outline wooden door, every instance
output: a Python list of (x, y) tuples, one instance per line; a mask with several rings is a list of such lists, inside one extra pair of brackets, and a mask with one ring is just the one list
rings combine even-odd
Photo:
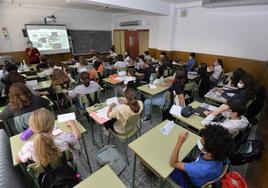
[(125, 31), (125, 50), (129, 50), (132, 56), (132, 58), (134, 58), (138, 57), (139, 53), (139, 40), (138, 31), (132, 30), (134, 31), (129, 30), (127, 31)]
[(139, 54), (143, 54), (145, 50), (146, 51), (149, 50), (149, 30), (138, 30), (139, 42)]

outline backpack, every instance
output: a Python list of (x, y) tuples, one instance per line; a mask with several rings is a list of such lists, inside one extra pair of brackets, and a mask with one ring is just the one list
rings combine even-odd
[(113, 171), (118, 175), (120, 175), (122, 171), (126, 168), (126, 163), (123, 157), (119, 151), (118, 151), (114, 145), (107, 145), (99, 150), (97, 154), (97, 162), (102, 166), (106, 165), (106, 164), (110, 166)]
[(221, 188), (246, 188), (248, 187), (246, 181), (244, 179), (238, 172), (232, 171), (233, 172), (229, 172), (224, 175), (221, 180)]
[(246, 140), (244, 143), (243, 142), (237, 152), (234, 153), (230, 158), (231, 164), (235, 166), (236, 165), (241, 165), (252, 162), (257, 161), (262, 157), (264, 150), (264, 145), (262, 141), (256, 140)]
[(61, 159), (62, 164), (61, 166), (54, 169), (49, 165), (46, 167), (44, 167), (44, 171), (45, 171), (44, 175), (42, 176), (41, 183), (41, 188), (71, 188), (78, 184), (79, 182), (78, 178), (76, 176), (76, 171), (70, 166), (69, 166), (67, 162), (65, 153), (62, 154)]

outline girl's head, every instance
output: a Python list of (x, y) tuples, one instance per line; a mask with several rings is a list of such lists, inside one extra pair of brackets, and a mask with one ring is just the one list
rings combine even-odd
[(162, 51), (161, 50), (160, 57), (161, 58), (166, 58), (166, 52)]
[(23, 76), (22, 76), (17, 72), (9, 72), (5, 80), (6, 85), (5, 88), (5, 93), (8, 94), (9, 92), (10, 86), (17, 82), (25, 84), (25, 80)]
[(131, 57), (131, 54), (128, 48), (125, 53), (125, 57), (129, 57), (127, 56)]
[(80, 81), (85, 85), (83, 86), (88, 87), (90, 85), (90, 81), (89, 76), (87, 72), (82, 72), (80, 75)]
[(114, 48), (110, 48), (109, 52), (110, 54), (114, 53)]
[(140, 106), (136, 98), (136, 93), (134, 89), (132, 88), (127, 88), (124, 93), (124, 96), (128, 102), (127, 104), (128, 104), (130, 108), (134, 113), (138, 113), (139, 112), (141, 107)]
[(135, 76), (135, 70), (136, 69), (130, 68), (128, 70), (128, 76), (136, 77)]
[(187, 80), (187, 72), (185, 68), (181, 67), (179, 67), (176, 71), (175, 77), (175, 81), (179, 82), (184, 86), (186, 84)]
[(84, 56), (80, 56), (79, 58), (79, 62), (81, 66), (86, 66), (87, 64), (87, 63)]
[(139, 55), (138, 59), (139, 63), (140, 61), (144, 61), (144, 55)]
[(122, 54), (118, 54), (116, 58), (117, 61), (124, 61), (123, 55)]
[(223, 60), (222, 59), (218, 59), (214, 62), (214, 66), (220, 65), (223, 69)]
[(206, 63), (202, 63), (199, 65), (199, 69), (203, 71), (207, 71), (207, 64)]
[(237, 68), (237, 69), (233, 71), (232, 81), (232, 85), (234, 85), (236, 87), (239, 81), (242, 76), (247, 75), (247, 73), (241, 68)]
[(70, 80), (70, 79), (67, 74), (63, 71), (59, 69), (54, 69), (52, 75), (52, 85), (55, 86), (60, 85), (69, 84)]
[(25, 86), (25, 84), (17, 82), (17, 83), (12, 84), (9, 90), (9, 94), (8, 94), (10, 102), (11, 108), (16, 111), (20, 111), (21, 110), (26, 106), (28, 106), (32, 103), (31, 99), (33, 95), (29, 89), (29, 88)]
[(29, 119), (29, 126), (33, 131), (36, 134), (34, 138), (34, 149), (36, 156), (37, 163), (42, 164), (40, 165), (46, 166), (60, 157), (61, 153), (59, 149), (55, 144), (53, 140), (52, 132), (54, 125), (55, 122), (54, 118), (54, 114), (44, 108), (40, 108), (40, 109), (33, 111)]
[(255, 91), (254, 81), (252, 77), (248, 75), (243, 75), (245, 76), (242, 76), (237, 85), (237, 86), (239, 89), (243, 89), (245, 91), (246, 99), (250, 99), (249, 100), (253, 98)]
[(149, 55), (149, 51), (144, 51), (144, 55)]
[(194, 53), (190, 53), (189, 59), (195, 59), (196, 54)]
[(95, 70), (99, 70), (98, 69), (100, 65), (101, 64), (99, 60), (95, 60), (93, 66)]
[(48, 67), (53, 68), (55, 66), (55, 62), (51, 60), (49, 60), (47, 61)]
[(47, 60), (46, 56), (43, 55), (39, 55), (41, 56), (39, 57), (41, 62), (46, 63), (47, 61)]

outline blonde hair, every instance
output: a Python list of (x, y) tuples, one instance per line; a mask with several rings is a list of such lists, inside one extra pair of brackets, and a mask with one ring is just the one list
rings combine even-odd
[(53, 140), (52, 132), (54, 125), (55, 121), (54, 118), (54, 114), (44, 108), (40, 108), (32, 113), (29, 120), (29, 125), (37, 135), (34, 138), (34, 149), (36, 157), (37, 163), (41, 164), (42, 166), (46, 166), (52, 162), (53, 162), (58, 159), (61, 155), (61, 153), (59, 149), (55, 144)]

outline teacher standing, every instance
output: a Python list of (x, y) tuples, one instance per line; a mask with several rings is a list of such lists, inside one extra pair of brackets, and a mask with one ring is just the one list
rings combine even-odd
[(29, 58), (29, 64), (37, 64), (40, 62), (39, 55), (40, 57), (40, 53), (38, 49), (33, 47), (32, 43), (33, 42), (29, 41), (27, 43), (28, 46), (25, 50), (26, 53)]

